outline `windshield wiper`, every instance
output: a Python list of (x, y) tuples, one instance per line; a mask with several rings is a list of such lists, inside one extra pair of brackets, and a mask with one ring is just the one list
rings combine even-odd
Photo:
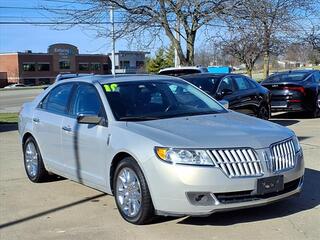
[(155, 120), (159, 119), (159, 117), (145, 116), (126, 116), (124, 117), (120, 117), (119, 120), (124, 121), (140, 121)]
[(213, 111), (205, 111), (201, 112), (194, 112), (184, 113), (180, 113), (164, 116), (167, 118), (181, 117), (185, 117), (192, 116), (200, 115), (215, 114), (219, 113), (221, 112)]

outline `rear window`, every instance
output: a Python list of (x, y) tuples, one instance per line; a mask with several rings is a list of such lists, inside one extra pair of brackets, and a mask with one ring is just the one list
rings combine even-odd
[(310, 73), (287, 73), (283, 74), (276, 74), (271, 76), (266, 80), (271, 81), (291, 82), (295, 82), (304, 80)]

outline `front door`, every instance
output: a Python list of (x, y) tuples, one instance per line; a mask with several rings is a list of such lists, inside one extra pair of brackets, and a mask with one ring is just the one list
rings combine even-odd
[(252, 115), (256, 115), (257, 110), (259, 107), (259, 101), (256, 89), (251, 87), (251, 86), (248, 81), (245, 77), (238, 75), (240, 76), (233, 76), (235, 83), (237, 89), (236, 100), (234, 107), (235, 110), (245, 114)]
[(108, 154), (108, 143), (109, 131), (108, 127), (103, 124), (93, 125), (95, 124), (80, 124), (76, 121), (79, 114), (90, 115), (97, 115), (106, 118), (102, 102), (98, 93), (94, 85), (86, 83), (79, 83), (73, 97), (70, 109), (70, 115), (65, 117), (62, 124), (62, 143), (64, 147), (63, 156), (66, 162), (68, 162), (68, 171), (73, 177), (77, 181), (98, 187), (106, 187), (107, 166)]

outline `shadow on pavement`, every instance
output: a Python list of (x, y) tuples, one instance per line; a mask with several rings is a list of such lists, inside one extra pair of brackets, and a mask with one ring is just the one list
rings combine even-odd
[(315, 208), (320, 204), (320, 189), (318, 185), (320, 181), (320, 171), (315, 170), (307, 168), (305, 171), (305, 178), (304, 187), (303, 191), (299, 197), (294, 198), (286, 200), (266, 206), (229, 212), (221, 213), (215, 213), (208, 217), (189, 217), (184, 219), (179, 222), (179, 224), (198, 225), (204, 225), (227, 226), (236, 224), (240, 223), (244, 223), (258, 221), (262, 221), (268, 219), (280, 218)]
[(14, 131), (18, 130), (18, 124), (16, 123), (8, 123), (0, 122), (0, 132), (5, 132)]
[(297, 136), (299, 141), (301, 142), (307, 139), (311, 138), (313, 137), (307, 136)]
[(0, 224), (0, 229), (2, 229), (14, 225), (38, 218), (43, 216), (49, 214), (66, 209), (67, 208), (71, 207), (87, 202), (97, 199), (106, 195), (107, 194), (102, 193), (94, 196), (85, 198), (78, 201), (77, 201), (64, 205), (54, 208), (41, 212), (35, 214), (22, 218), (12, 221), (6, 223)]
[(290, 126), (296, 124), (300, 122), (299, 120), (292, 120), (282, 119), (278, 119), (274, 120), (276, 119), (271, 119), (270, 121), (277, 124), (284, 126)]
[(312, 118), (310, 114), (306, 112), (288, 112), (284, 113), (278, 113), (280, 114), (274, 113), (272, 115), (272, 119), (310, 119)]

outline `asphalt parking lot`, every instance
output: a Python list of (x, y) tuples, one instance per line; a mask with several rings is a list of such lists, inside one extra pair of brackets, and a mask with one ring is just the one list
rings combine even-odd
[(31, 183), (24, 173), (21, 147), (19, 143), (16, 125), (0, 125), (0, 239), (12, 240), (17, 239), (78, 239), (192, 239), (319, 239), (320, 229), (320, 119), (308, 119), (296, 114), (292, 115), (278, 114), (271, 120), (275, 122), (293, 129), (300, 139), (304, 152), (306, 168), (304, 190), (300, 197), (291, 199), (268, 206), (225, 213), (217, 213), (205, 218), (168, 218), (162, 217), (156, 223), (145, 226), (137, 226), (129, 224), (123, 220), (118, 213), (113, 197), (65, 179), (54, 179), (50, 182), (38, 184)]

